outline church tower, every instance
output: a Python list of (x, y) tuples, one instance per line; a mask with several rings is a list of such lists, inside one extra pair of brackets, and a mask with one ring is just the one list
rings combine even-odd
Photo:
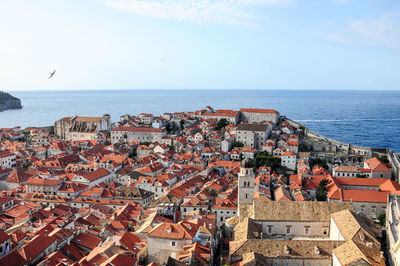
[(241, 161), (240, 166), (240, 172), (238, 175), (238, 214), (241, 220), (240, 214), (240, 210), (241, 206), (247, 205), (251, 205), (253, 204), (254, 194), (254, 183), (255, 175), (254, 175), (252, 162), (248, 159), (246, 159)]

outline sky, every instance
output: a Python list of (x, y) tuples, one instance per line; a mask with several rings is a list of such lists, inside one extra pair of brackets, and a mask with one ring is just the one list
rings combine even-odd
[[(102, 90), (151, 89), (262, 89), (285, 90), (400, 90), (400, 1), (396, 0), (84, 0), (0, 0), (0, 90), (12, 91), (21, 90)], [(55, 68), (57, 73), (49, 80), (49, 75)]]

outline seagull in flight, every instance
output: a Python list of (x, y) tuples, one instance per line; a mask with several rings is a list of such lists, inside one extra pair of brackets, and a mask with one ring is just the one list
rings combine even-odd
[(48, 79), (52, 78), (54, 75), (56, 71), (55, 69), (52, 73), (49, 73), (50, 75)]

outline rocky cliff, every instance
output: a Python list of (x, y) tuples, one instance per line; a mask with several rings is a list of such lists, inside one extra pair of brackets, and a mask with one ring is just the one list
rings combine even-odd
[(17, 98), (13, 96), (8, 93), (4, 92), (0, 92), (0, 112), (3, 111), (11, 109), (21, 109), (22, 107), (20, 99)]

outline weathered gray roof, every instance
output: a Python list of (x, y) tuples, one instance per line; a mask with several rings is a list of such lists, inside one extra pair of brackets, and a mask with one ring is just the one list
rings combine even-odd
[(265, 132), (267, 129), (269, 125), (265, 124), (257, 124), (253, 123), (255, 124), (240, 124), (237, 126), (237, 130), (246, 131), (261, 131)]
[(329, 202), (307, 201), (290, 201), (286, 202), (278, 201), (268, 201), (260, 199), (255, 199), (253, 204), (254, 210), (251, 218), (255, 220), (274, 221), (298, 221), (321, 222), (329, 222), (332, 213), (347, 209), (354, 211), (354, 208), (351, 202)]

